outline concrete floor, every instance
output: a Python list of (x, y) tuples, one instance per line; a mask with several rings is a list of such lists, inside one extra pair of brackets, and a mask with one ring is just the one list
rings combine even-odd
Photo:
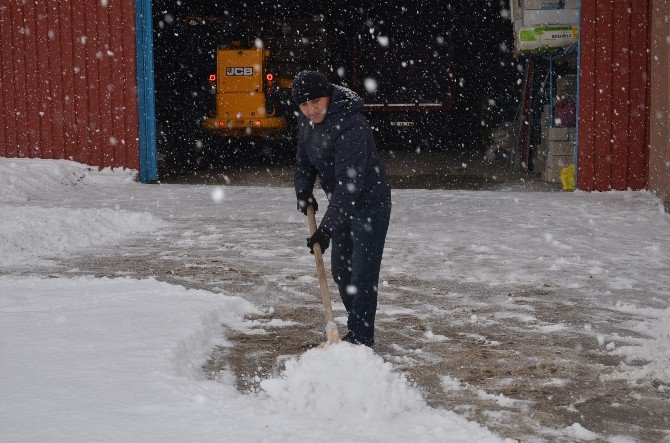
[[(387, 168), (394, 189), (450, 189), (473, 190), (513, 190), (556, 191), (561, 189), (560, 184), (547, 183), (537, 174), (524, 171), (513, 171), (508, 163), (498, 162), (491, 164), (484, 162), (481, 155), (471, 158), (458, 153), (401, 151), (384, 151), (380, 154)], [(259, 162), (241, 163), (215, 170), (195, 172), (188, 175), (160, 179), (165, 183), (220, 184), (243, 186), (291, 187), (293, 183), (292, 163), (289, 158), (273, 165)]]

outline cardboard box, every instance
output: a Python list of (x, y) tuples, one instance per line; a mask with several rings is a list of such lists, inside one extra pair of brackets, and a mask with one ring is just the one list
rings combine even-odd
[(579, 10), (579, 0), (512, 0), (510, 1), (516, 5), (514, 6), (520, 7), (526, 10), (549, 10), (564, 9)]
[(560, 183), (560, 172), (564, 167), (568, 166), (573, 163), (573, 155), (555, 155), (547, 157), (544, 171), (544, 180), (548, 182), (555, 183)]
[(578, 39), (579, 13), (579, 0), (511, 0), (510, 5), (516, 52), (530, 52), (556, 49), (576, 43)]
[(560, 156), (567, 155), (572, 156), (574, 152), (575, 146), (575, 141), (556, 141), (548, 140), (548, 157), (555, 156)]
[(524, 10), (523, 17), (523, 26), (527, 27), (553, 25), (579, 25), (579, 10), (575, 9), (556, 9), (554, 10)]
[(576, 137), (576, 128), (572, 127), (548, 127), (546, 135), (548, 140), (556, 142), (565, 141), (569, 141), (574, 147), (574, 141)]
[(578, 26), (557, 26), (518, 28), (515, 22), (515, 47), (518, 52), (529, 52), (556, 49), (577, 43), (578, 39)]

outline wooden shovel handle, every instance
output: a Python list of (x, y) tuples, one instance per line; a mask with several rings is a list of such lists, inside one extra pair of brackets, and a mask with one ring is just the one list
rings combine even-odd
[[(340, 341), (334, 321), (326, 274), (321, 247), (317, 242), (312, 246), (316, 263), (317, 273), (319, 281), (321, 297), (324, 309), (327, 340), (328, 343), (336, 343)], [(310, 236), (314, 234), (317, 230), (314, 207), (310, 204), (307, 208), (308, 221)]]

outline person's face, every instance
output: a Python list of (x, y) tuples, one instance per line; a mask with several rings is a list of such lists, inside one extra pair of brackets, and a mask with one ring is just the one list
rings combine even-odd
[(299, 105), (301, 112), (315, 124), (322, 123), (325, 119), (329, 105), (330, 97), (326, 96), (310, 100)]

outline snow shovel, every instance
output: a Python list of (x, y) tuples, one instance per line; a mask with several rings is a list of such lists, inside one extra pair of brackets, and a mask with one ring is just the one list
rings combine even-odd
[[(322, 302), (324, 308), (326, 336), (327, 342), (319, 346), (324, 348), (332, 344), (338, 343), (340, 340), (334, 320), (333, 315), (323, 258), (323, 254), (321, 250), (321, 246), (316, 242), (312, 248), (313, 248), (320, 288)], [(315, 217), (315, 212), (313, 206), (309, 205), (307, 208), (308, 221), (310, 236), (314, 234), (317, 229)]]

